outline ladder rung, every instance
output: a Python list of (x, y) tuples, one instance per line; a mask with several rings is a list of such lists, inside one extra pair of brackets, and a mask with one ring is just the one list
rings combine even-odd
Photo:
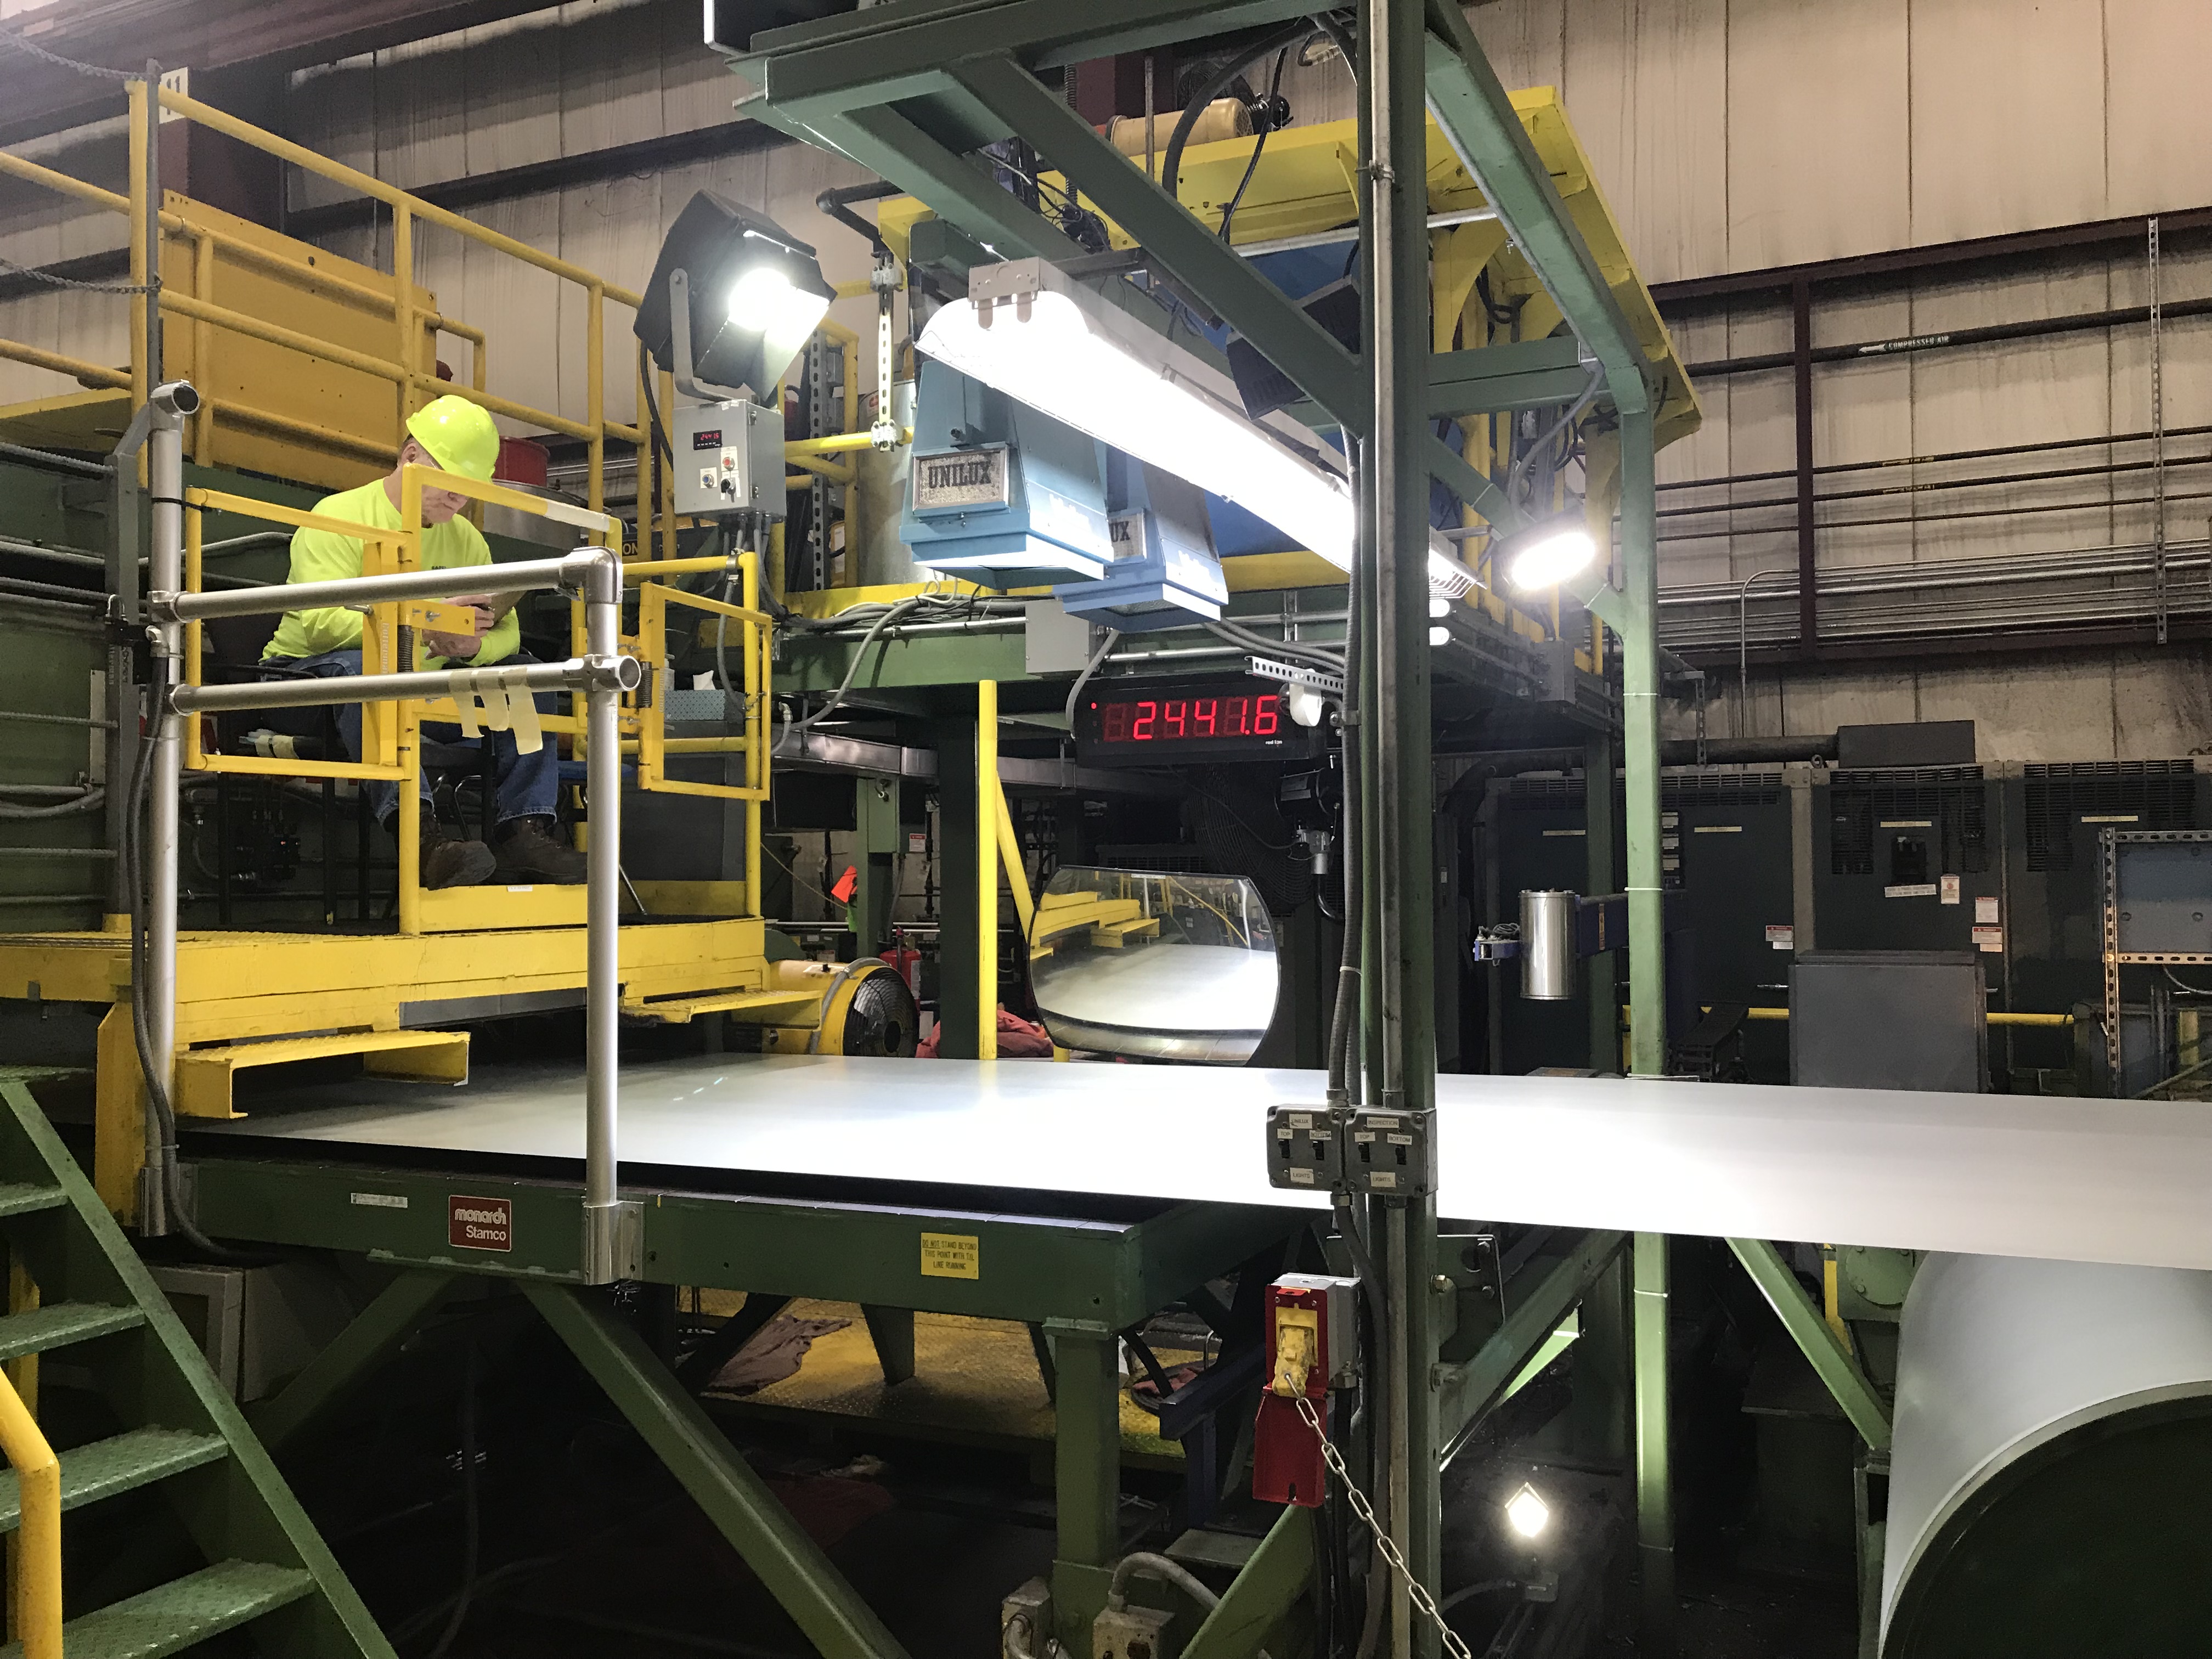
[[(228, 1455), (227, 1443), (218, 1436), (161, 1428), (141, 1428), (60, 1454), (61, 1503), (66, 1510), (147, 1485)], [(14, 1530), (20, 1523), (20, 1486), (15, 1470), (0, 1470), (0, 1533)]]
[(33, 1212), (62, 1206), (67, 1203), (67, 1195), (60, 1187), (0, 1182), (0, 1218)]
[[(305, 1596), (313, 1589), (313, 1578), (305, 1571), (231, 1559), (68, 1622), (63, 1629), (67, 1659), (164, 1659)], [(22, 1644), (12, 1642), (0, 1650), (0, 1659), (21, 1659)]]
[(144, 1316), (135, 1307), (68, 1302), (0, 1317), (0, 1360), (11, 1359), (137, 1328), (144, 1322)]

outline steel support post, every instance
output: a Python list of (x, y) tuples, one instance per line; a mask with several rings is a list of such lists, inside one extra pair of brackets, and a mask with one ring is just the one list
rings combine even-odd
[(858, 881), (853, 906), (856, 960), (875, 956), (887, 947), (896, 899), (900, 833), (900, 787), (897, 781), (863, 776), (854, 779), (856, 843), (854, 849)]
[[(1376, 786), (1374, 884), (1364, 909), (1375, 919), (1379, 1105), (1425, 1115), (1434, 1112), (1433, 808), (1426, 576), (1429, 483), (1425, 438), (1430, 306), (1424, 14), (1420, 0), (1366, 0), (1360, 37), (1370, 303), (1364, 354), (1374, 414), (1367, 447), (1373, 509), (1370, 521), (1375, 600), (1375, 719), (1364, 727)], [(1414, 1575), (1431, 1589), (1439, 1582), (1441, 1519), (1435, 1366), (1437, 1355), (1436, 1213), (1433, 1194), (1419, 1194), (1384, 1206), (1385, 1297), (1389, 1311), (1387, 1525)], [(1393, 1575), (1390, 1603), (1392, 1659), (1427, 1659), (1437, 1648), (1436, 1626), (1416, 1615), (1403, 1581)]]
[(1668, 1366), (1669, 1295), (1668, 1238), (1662, 1234), (1638, 1233), (1633, 1246), (1633, 1313), (1638, 1522), (1642, 1597), (1638, 1653), (1645, 1659), (1671, 1659), (1676, 1650), (1674, 1532), (1669, 1454), (1669, 1402)]
[(1120, 1552), (1119, 1510), (1121, 1378), (1116, 1337), (1104, 1328), (1049, 1320), (1045, 1326), (1054, 1365), (1054, 1477), (1057, 1537), (1052, 1580), (1058, 1638), (1062, 1647), (1075, 1654), (1091, 1651), (1091, 1624), (1104, 1604), (1113, 1565)]
[[(1619, 745), (1615, 734), (1610, 731), (1590, 735), (1584, 742), (1586, 892), (1595, 896), (1620, 891), (1618, 818), (1613, 787)], [(1606, 950), (1589, 958), (1587, 981), (1591, 1069), (1610, 1073), (1621, 1068), (1618, 1000), (1618, 952)]]
[[(164, 1104), (172, 1100), (176, 1015), (180, 793), (184, 744), (182, 718), (167, 703), (167, 690), (183, 678), (183, 626), (167, 620), (153, 629), (154, 682), (162, 696), (147, 713), (153, 731), (149, 765), (147, 821), (137, 861), (145, 893), (146, 985), (143, 989), (151, 1080)], [(150, 514), (149, 574), (152, 586), (173, 591), (182, 584), (184, 551), (182, 434), (184, 420), (198, 410), (198, 396), (189, 383), (155, 386), (143, 410)], [(148, 1175), (142, 1175), (139, 1211), (142, 1231), (157, 1237), (167, 1231), (167, 1205), (162, 1175), (172, 1151), (163, 1109), (150, 1102), (147, 1122)]]
[(1621, 598), (1624, 706), (1623, 720), (1630, 941), (1631, 1017), (1631, 1072), (1637, 1076), (1663, 1076), (1668, 1054), (1659, 763), (1660, 659), (1656, 636), (1657, 585), (1654, 432), (1649, 409), (1621, 415), (1622, 462), (1621, 544), (1624, 583)]
[(823, 1659), (905, 1659), (903, 1649), (763, 1480), (631, 1328), (595, 1296), (561, 1285), (525, 1283), (524, 1292), (609, 1397), (797, 1624)]
[[(586, 1160), (583, 1212), (585, 1267), (588, 1281), (599, 1285), (638, 1273), (641, 1214), (619, 1200), (617, 1135), (619, 1054), (621, 852), (621, 771), (618, 692), (611, 674), (599, 674), (587, 690), (587, 850)], [(609, 668), (620, 658), (622, 575), (618, 554), (610, 550), (599, 559), (586, 580), (586, 646), (589, 660)]]

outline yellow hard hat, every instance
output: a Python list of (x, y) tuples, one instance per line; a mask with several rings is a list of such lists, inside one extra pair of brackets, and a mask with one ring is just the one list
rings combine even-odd
[(456, 394), (443, 395), (408, 417), (407, 430), (429, 453), (442, 471), (482, 481), (491, 478), (501, 441), (491, 416), (478, 405)]

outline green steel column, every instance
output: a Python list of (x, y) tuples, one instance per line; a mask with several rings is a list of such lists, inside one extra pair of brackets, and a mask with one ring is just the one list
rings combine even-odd
[(1054, 1473), (1057, 1540), (1052, 1577), (1057, 1634), (1062, 1646), (1079, 1655), (1091, 1651), (1091, 1623), (1104, 1604), (1113, 1563), (1120, 1553), (1119, 1513), (1121, 1377), (1116, 1336), (1108, 1329), (1052, 1320), (1046, 1324), (1054, 1361)]
[(1641, 1626), (1638, 1651), (1642, 1659), (1673, 1659), (1676, 1640), (1674, 1533), (1669, 1458), (1669, 1405), (1667, 1362), (1669, 1291), (1668, 1240), (1666, 1235), (1638, 1233), (1633, 1255), (1636, 1449), (1639, 1557), (1642, 1583)]
[(898, 844), (901, 835), (899, 788), (896, 781), (865, 777), (854, 780), (856, 841), (854, 863), (859, 876), (852, 909), (856, 939), (856, 959), (878, 955), (889, 945), (890, 925), (896, 897)]
[(939, 1053), (945, 1058), (976, 1059), (978, 982), (976, 931), (977, 815), (975, 781), (976, 726), (972, 715), (957, 715), (932, 721), (930, 735), (938, 754), (939, 869), (939, 914), (942, 922), (937, 968)]
[(1630, 922), (1631, 1072), (1638, 1077), (1663, 1075), (1666, 1058), (1663, 891), (1662, 873), (1658, 720), (1659, 664), (1656, 629), (1657, 586), (1654, 435), (1649, 410), (1622, 414), (1621, 544), (1624, 569), (1623, 615), (1624, 740)]
[[(1620, 890), (1618, 823), (1613, 786), (1619, 743), (1610, 731), (1589, 736), (1584, 744), (1586, 857), (1585, 893), (1595, 897)], [(1589, 1006), (1591, 1068), (1613, 1073), (1620, 1068), (1617, 981), (1618, 951), (1608, 949), (1591, 956), (1586, 981)]]

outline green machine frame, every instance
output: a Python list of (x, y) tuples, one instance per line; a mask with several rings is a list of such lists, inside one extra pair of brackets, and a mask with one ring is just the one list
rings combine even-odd
[[(1456, 410), (1510, 407), (1530, 365), (1507, 348), (1434, 356), (1430, 351), (1425, 115), (1434, 114), (1591, 358), (1620, 426), (1622, 588), (1602, 587), (1589, 602), (1622, 639), (1632, 1070), (1657, 1075), (1664, 1066), (1656, 620), (1655, 390), (1646, 355), (1454, 0), (1364, 0), (1357, 68), (1363, 96), (1362, 233), (1367, 333), (1358, 356), (1346, 349), (1087, 125), (1038, 74), (1089, 60), (1305, 15), (1303, 0), (1125, 0), (1078, 9), (1051, 0), (894, 0), (893, 3), (757, 34), (729, 64), (756, 89), (740, 105), (758, 119), (875, 171), (1000, 257), (1072, 260), (1083, 251), (966, 158), (981, 145), (1016, 135), (1297, 384), (1360, 453), (1361, 544), (1352, 589), (1365, 635), (1359, 739), (1366, 745), (1363, 1054), (1370, 1103), (1429, 1113), (1435, 1104), (1428, 653), (1397, 644), (1422, 640), (1426, 624), (1425, 532), (1431, 476), (1439, 477), (1503, 532), (1519, 527), (1514, 507), (1430, 431), (1431, 388), (1450, 384)], [(1392, 1426), (1381, 1512), (1417, 1576), (1433, 1586), (1438, 1568), (1439, 1455), (1444, 1446), (1437, 1222), (1432, 1196), (1370, 1206), (1390, 1333), (1379, 1361)], [(1671, 1651), (1674, 1599), (1666, 1425), (1667, 1244), (1656, 1236), (1632, 1243), (1634, 1413), (1647, 1651)], [(1434, 1653), (1438, 1632), (1414, 1617), (1401, 1585), (1391, 1611), (1394, 1659)]]

